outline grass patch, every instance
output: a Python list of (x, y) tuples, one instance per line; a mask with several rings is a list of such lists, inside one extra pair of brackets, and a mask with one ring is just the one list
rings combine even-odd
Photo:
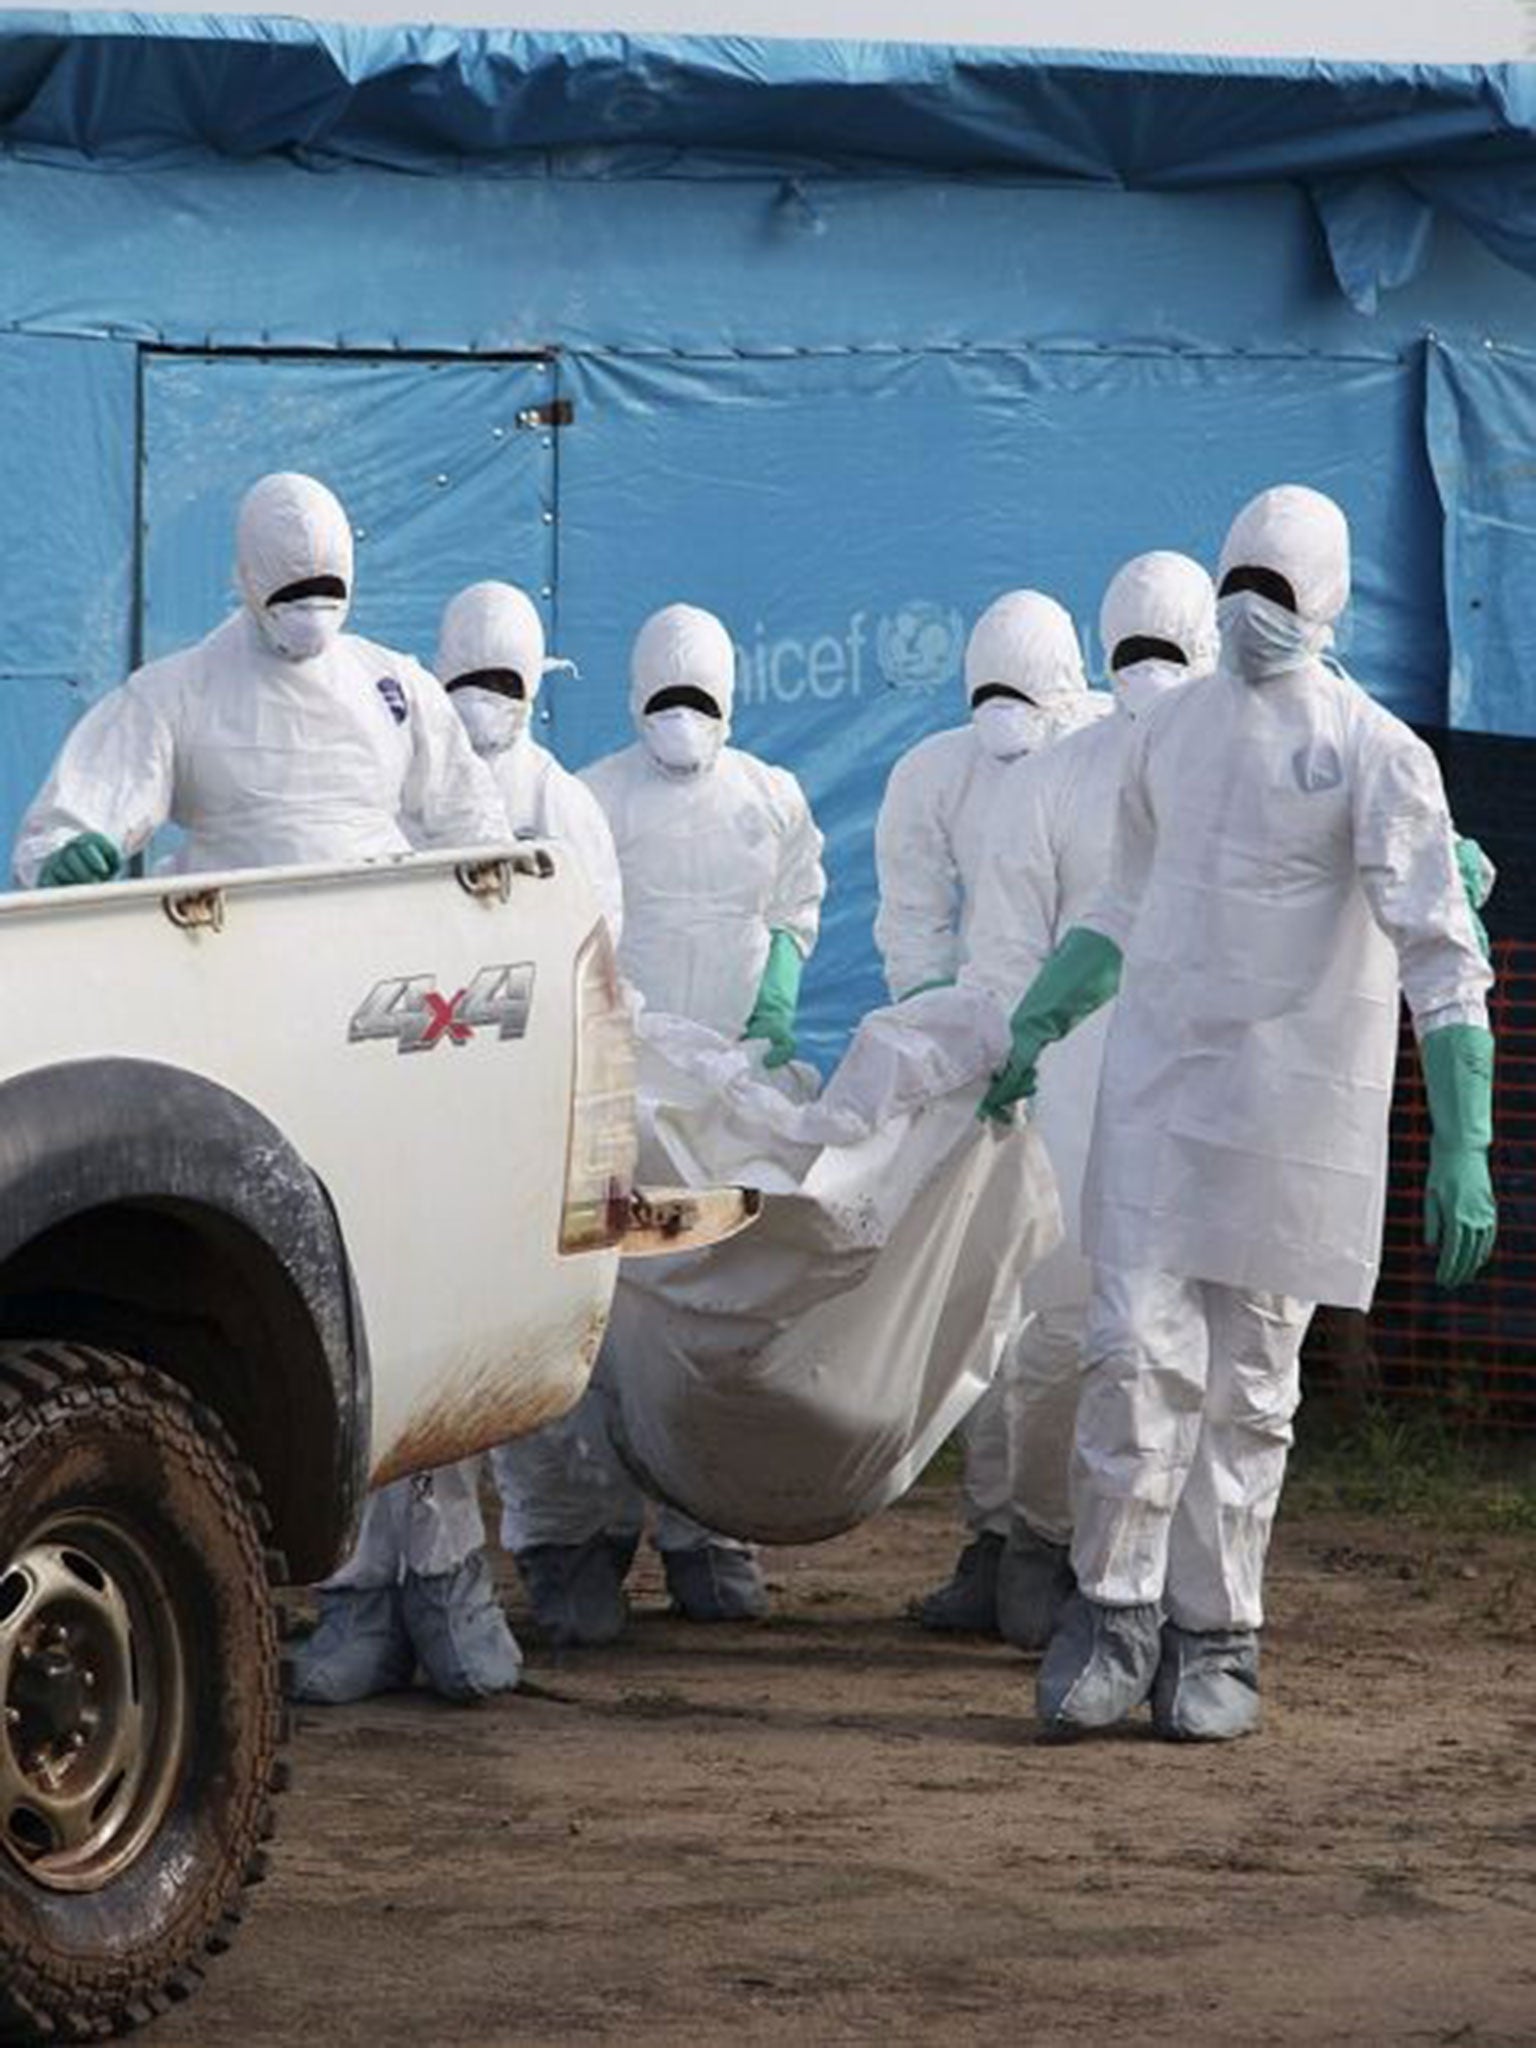
[(1456, 1428), (1437, 1416), (1373, 1407), (1346, 1421), (1319, 1410), (1304, 1411), (1287, 1481), (1286, 1507), (1293, 1514), (1337, 1509), (1400, 1518), (1462, 1532), (1536, 1535), (1536, 1441), (1500, 1440)]
[(957, 1430), (945, 1442), (924, 1469), (917, 1483), (923, 1486), (933, 1486), (958, 1484), (963, 1476), (965, 1457), (964, 1438)]

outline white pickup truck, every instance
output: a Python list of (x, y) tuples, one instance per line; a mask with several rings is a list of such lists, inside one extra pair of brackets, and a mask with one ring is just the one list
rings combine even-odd
[(522, 843), (498, 855), (421, 855), (377, 867), (254, 872), (0, 897), (9, 1014), (0, 1072), (0, 2041), (97, 2039), (127, 2029), (188, 1994), (237, 1921), (242, 1887), (261, 1875), (285, 1731), (271, 1582), (320, 1578), (344, 1555), (365, 1486), (477, 1451), (563, 1412), (584, 1389), (608, 1316), (620, 1254), (709, 1242), (739, 1226), (752, 1200), (729, 1190), (647, 1197), (631, 1187), (635, 1147), (631, 1027), (605, 934), (580, 875), (548, 848)]

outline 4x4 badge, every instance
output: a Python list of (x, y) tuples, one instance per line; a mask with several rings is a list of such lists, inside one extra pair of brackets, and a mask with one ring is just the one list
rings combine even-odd
[(483, 1027), (494, 1027), (500, 1040), (521, 1039), (526, 1033), (533, 995), (535, 972), (533, 962), (483, 967), (467, 986), (451, 994), (440, 993), (434, 975), (389, 978), (376, 984), (355, 1012), (348, 1027), (348, 1042), (393, 1038), (400, 1053), (430, 1050), (443, 1042), (462, 1047)]

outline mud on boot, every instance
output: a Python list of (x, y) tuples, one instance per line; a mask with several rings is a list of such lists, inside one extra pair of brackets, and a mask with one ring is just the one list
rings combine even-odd
[(477, 1550), (453, 1571), (429, 1575), (407, 1573), (401, 1585), (401, 1611), (426, 1681), (441, 1697), (463, 1704), (515, 1689), (521, 1677), (522, 1654), (498, 1600), (485, 1553)]
[(755, 1549), (717, 1543), (661, 1550), (665, 1582), (676, 1611), (685, 1619), (701, 1623), (761, 1619), (769, 1613), (770, 1602)]
[(338, 1705), (356, 1702), (379, 1693), (410, 1688), (417, 1658), (401, 1612), (399, 1588), (394, 1584), (375, 1588), (332, 1588), (319, 1595), (319, 1620), (313, 1632), (294, 1650), (288, 1690), (291, 1699), (306, 1704)]
[(1077, 1589), (1068, 1545), (1048, 1540), (1015, 1516), (998, 1564), (996, 1591), (997, 1630), (1006, 1641), (1023, 1651), (1042, 1652), (1052, 1640), (1067, 1603)]
[(578, 1544), (545, 1544), (529, 1546), (516, 1553), (516, 1560), (539, 1630), (554, 1647), (603, 1647), (617, 1640), (627, 1624), (630, 1606), (623, 1585), (637, 1548), (637, 1538), (598, 1534)]
[(914, 1598), (907, 1607), (908, 1617), (926, 1630), (995, 1636), (999, 1633), (998, 1612), (998, 1576), (1005, 1538), (994, 1531), (982, 1531), (961, 1550), (950, 1579), (927, 1595)]
[(1148, 1698), (1159, 1666), (1161, 1611), (1156, 1604), (1121, 1607), (1104, 1606), (1075, 1593), (1068, 1603), (1039, 1670), (1037, 1682), (1037, 1712), (1045, 1733), (1060, 1738), (1112, 1727), (1124, 1720)]
[(1258, 1635), (1253, 1630), (1188, 1631), (1169, 1623), (1163, 1627), (1161, 1656), (1152, 1693), (1153, 1728), (1162, 1739), (1178, 1741), (1227, 1741), (1255, 1731), (1261, 1720)]

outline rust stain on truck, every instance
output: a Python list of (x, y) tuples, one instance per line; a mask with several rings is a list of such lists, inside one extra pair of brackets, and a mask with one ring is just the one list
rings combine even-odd
[[(529, 1341), (512, 1356), (460, 1355), (443, 1374), (451, 1391), (414, 1413), (369, 1476), (374, 1488), (411, 1472), (446, 1465), (532, 1431), (568, 1412), (586, 1389), (609, 1320), (608, 1303)], [(629, 1222), (620, 1247), (623, 1258), (677, 1256), (725, 1241), (748, 1227), (761, 1212), (761, 1194), (745, 1188), (651, 1188), (632, 1191)]]
[(607, 1305), (586, 1310), (575, 1322), (556, 1328), (510, 1356), (461, 1357), (444, 1376), (452, 1391), (414, 1413), (369, 1476), (374, 1488), (412, 1472), (449, 1464), (530, 1432), (567, 1413), (586, 1389), (608, 1323)]

